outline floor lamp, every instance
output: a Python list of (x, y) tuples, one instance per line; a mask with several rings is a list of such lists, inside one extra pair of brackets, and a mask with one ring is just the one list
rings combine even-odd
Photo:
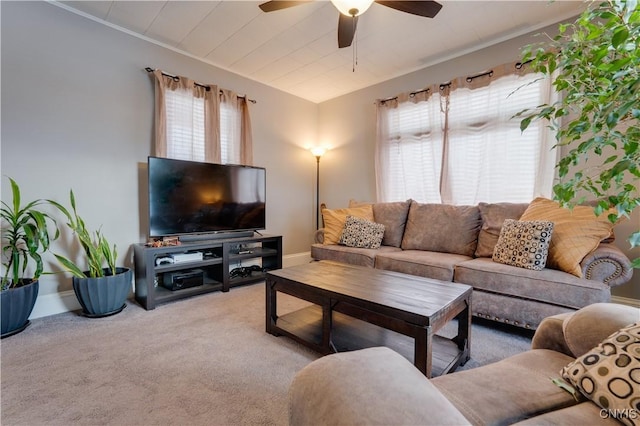
[(319, 217), (320, 207), (319, 200), (320, 176), (319, 171), (320, 163), (320, 159), (327, 149), (320, 147), (316, 147), (311, 149), (311, 153), (315, 156), (316, 160), (316, 230), (319, 229)]

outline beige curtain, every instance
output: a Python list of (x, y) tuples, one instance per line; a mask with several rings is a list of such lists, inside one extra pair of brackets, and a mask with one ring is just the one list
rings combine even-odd
[[(155, 132), (154, 155), (161, 157), (167, 157), (171, 151), (168, 144), (175, 143), (189, 145), (204, 143), (204, 161), (218, 163), (220, 162), (220, 138), (219, 133), (220, 123), (218, 87), (214, 85), (205, 86), (197, 84), (192, 80), (182, 76), (171, 76), (164, 74), (158, 69), (153, 72), (155, 79)], [(176, 121), (195, 122), (193, 116), (197, 115), (199, 111), (194, 111), (192, 99), (202, 99), (204, 104), (204, 125), (201, 132), (199, 126), (180, 126), (180, 141), (168, 140), (168, 136), (171, 132), (171, 128), (176, 126)], [(167, 102), (173, 102), (175, 107), (173, 116), (167, 117)]]
[(221, 125), (224, 130), (224, 137), (229, 138), (227, 145), (226, 162), (230, 163), (246, 165), (253, 165), (252, 130), (248, 104), (246, 98), (239, 95), (235, 92), (230, 90), (222, 89), (220, 92), (220, 100), (223, 119)]

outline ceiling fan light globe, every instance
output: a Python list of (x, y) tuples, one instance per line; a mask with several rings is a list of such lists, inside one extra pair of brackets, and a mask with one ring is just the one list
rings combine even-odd
[(346, 16), (358, 16), (365, 12), (371, 5), (375, 0), (330, 0), (333, 4), (339, 11), (341, 13)]

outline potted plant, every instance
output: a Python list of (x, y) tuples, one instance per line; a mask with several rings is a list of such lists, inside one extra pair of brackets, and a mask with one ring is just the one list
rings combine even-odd
[[(0, 325), (2, 338), (18, 333), (27, 328), (30, 323), (29, 318), (35, 304), (39, 289), (39, 278), (44, 272), (43, 260), (41, 255), (49, 249), (51, 241), (57, 239), (59, 232), (56, 226), (54, 238), (50, 237), (50, 226), (56, 223), (49, 215), (39, 210), (39, 206), (45, 202), (39, 199), (21, 205), (21, 193), (18, 185), (13, 179), (9, 178), (11, 186), (12, 199), (10, 204), (2, 200), (0, 212), (2, 223), (1, 233), (2, 237), (2, 265), (4, 269), (1, 282), (0, 303), (1, 314)], [(31, 262), (35, 267), (32, 273), (29, 267)]]
[[(557, 164), (560, 181), (554, 186), (555, 198), (565, 205), (579, 204), (584, 201), (584, 194), (590, 194), (601, 200), (595, 209), (596, 215), (615, 207), (617, 214), (608, 215), (613, 223), (620, 217), (628, 217), (634, 209), (640, 205), (640, 193), (637, 183), (640, 179), (640, 102), (638, 96), (640, 92), (640, 2), (610, 0), (605, 2), (594, 2), (571, 24), (560, 24), (558, 35), (547, 42), (526, 47), (523, 54), (523, 62), (529, 62), (534, 70), (552, 78), (552, 84), (558, 92), (562, 92), (562, 99), (551, 105), (543, 105), (519, 113), (521, 130), (526, 129), (533, 120), (547, 119), (555, 132), (558, 146), (566, 146), (569, 151)], [(636, 228), (629, 238), (631, 248), (640, 246), (640, 229)], [(635, 268), (640, 268), (640, 257), (632, 262)]]
[(65, 256), (54, 254), (63, 267), (72, 274), (73, 289), (83, 310), (83, 315), (90, 317), (102, 317), (116, 314), (122, 311), (126, 305), (126, 301), (131, 289), (132, 272), (130, 268), (122, 267), (116, 267), (117, 250), (115, 245), (111, 246), (100, 229), (92, 232), (87, 229), (85, 222), (77, 212), (74, 193), (70, 190), (70, 198), (71, 212), (59, 203), (49, 200), (54, 205), (66, 216), (68, 226), (74, 233), (83, 251), (88, 269), (85, 270)]

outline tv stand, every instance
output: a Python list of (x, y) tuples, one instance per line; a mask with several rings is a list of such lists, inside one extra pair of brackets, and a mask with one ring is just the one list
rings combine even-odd
[[(149, 247), (144, 244), (134, 244), (135, 280), (135, 300), (147, 310), (154, 309), (159, 304), (216, 291), (227, 292), (233, 287), (264, 280), (267, 271), (282, 268), (282, 236), (256, 235), (250, 230), (249, 234), (241, 237), (234, 233), (234, 238), (211, 238), (211, 234), (207, 234), (209, 238), (205, 240), (186, 241), (181, 239), (181, 244), (176, 246), (156, 247)], [(173, 290), (163, 287), (162, 280), (167, 276), (184, 275), (193, 270), (202, 271), (202, 285), (193, 285), (192, 281), (189, 287)], [(261, 263), (259, 270), (248, 269), (246, 274), (232, 277), (230, 271), (240, 265), (242, 261), (257, 261)], [(197, 260), (178, 261), (172, 263), (164, 261), (174, 255), (201, 252), (201, 258)]]
[(254, 231), (222, 231), (220, 232), (202, 233), (181, 235), (178, 237), (181, 242), (186, 242), (203, 241), (220, 239), (239, 238), (251, 237), (254, 235)]

